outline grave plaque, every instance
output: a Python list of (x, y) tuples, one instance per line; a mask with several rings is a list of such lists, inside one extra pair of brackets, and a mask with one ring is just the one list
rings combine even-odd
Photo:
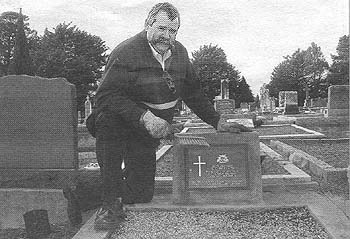
[(190, 151), (188, 155), (189, 163), (189, 188), (213, 188), (224, 187), (247, 188), (248, 184), (247, 179), (247, 145), (243, 144), (239, 144), (232, 147), (228, 146), (218, 146), (211, 150), (206, 150), (194, 149)]
[[(212, 203), (216, 202), (220, 203), (224, 202), (233, 203), (238, 201), (253, 202), (259, 202), (262, 198), (262, 187), (260, 157), (259, 138), (257, 132), (252, 132), (236, 134), (225, 132), (205, 131), (199, 128), (190, 128), (190, 131), (176, 135), (174, 168), (173, 181), (173, 202), (176, 204), (185, 204), (193, 202), (205, 202)], [(216, 190), (225, 190), (219, 192)]]

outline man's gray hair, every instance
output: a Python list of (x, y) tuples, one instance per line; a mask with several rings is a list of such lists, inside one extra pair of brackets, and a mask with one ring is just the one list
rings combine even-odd
[(156, 20), (155, 17), (160, 11), (163, 11), (167, 13), (169, 19), (172, 21), (178, 18), (179, 24), (180, 27), (180, 15), (177, 9), (171, 4), (167, 2), (163, 2), (165, 3), (159, 3), (154, 6), (153, 7), (148, 14), (148, 15), (145, 21), (145, 27), (149, 25), (151, 27)]

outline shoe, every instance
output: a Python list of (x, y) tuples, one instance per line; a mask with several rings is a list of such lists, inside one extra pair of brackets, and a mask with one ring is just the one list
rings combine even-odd
[(109, 230), (114, 229), (120, 225), (124, 220), (126, 217), (121, 201), (121, 200), (118, 199), (116, 203), (112, 205), (108, 205), (104, 206), (101, 207), (96, 214), (96, 216), (94, 226), (95, 230)]
[(82, 217), (79, 202), (77, 196), (72, 187), (69, 186), (65, 186), (63, 189), (63, 194), (65, 198), (66, 198), (68, 202), (67, 207), (67, 211), (68, 217), (70, 222), (73, 226), (78, 225), (82, 223)]

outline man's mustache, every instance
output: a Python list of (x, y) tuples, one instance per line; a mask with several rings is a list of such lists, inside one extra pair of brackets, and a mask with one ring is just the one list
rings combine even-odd
[(170, 45), (171, 44), (170, 40), (164, 39), (165, 38), (162, 38), (155, 40), (155, 43), (159, 43), (166, 44)]

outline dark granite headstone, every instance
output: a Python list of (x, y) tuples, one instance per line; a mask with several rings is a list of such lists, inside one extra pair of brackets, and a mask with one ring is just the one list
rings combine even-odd
[(221, 133), (217, 133), (211, 129), (202, 129), (190, 128), (186, 133), (178, 134), (176, 138), (173, 183), (173, 202), (176, 204), (187, 204), (192, 202), (223, 203), (221, 202), (231, 203), (242, 201), (253, 203), (261, 202), (262, 196), (262, 187), (260, 158), (259, 138), (256, 132), (233, 134), (225, 132)]
[(63, 78), (48, 79), (44, 78), (21, 75), (16, 76), (12, 75), (10, 76), (0, 77), (0, 168), (13, 169), (72, 169), (77, 168), (78, 163), (77, 140), (77, 115), (75, 86), (69, 83)]

